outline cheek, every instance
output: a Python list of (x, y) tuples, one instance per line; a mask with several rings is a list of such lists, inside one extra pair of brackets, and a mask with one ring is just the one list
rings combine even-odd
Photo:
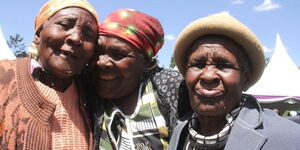
[(241, 82), (241, 77), (239, 73), (224, 73), (220, 75), (221, 79), (226, 91), (231, 93), (232, 94), (237, 94), (242, 91), (241, 83), (242, 81)]
[(195, 71), (194, 71), (191, 69), (187, 69), (185, 76), (185, 80), (188, 91), (190, 104), (192, 108), (195, 112), (197, 112), (202, 109), (201, 106), (201, 102), (198, 98), (196, 94), (194, 93), (195, 89), (195, 87), (199, 81), (199, 76), (198, 78), (199, 74)]
[(85, 43), (83, 48), (84, 48), (83, 52), (85, 56), (85, 58), (90, 59), (93, 57), (95, 50), (95, 44), (93, 43), (87, 42), (89, 43)]
[(224, 78), (224, 83), (223, 83), (225, 87), (226, 91), (226, 97), (224, 101), (222, 101), (222, 104), (225, 105), (226, 109), (228, 109), (229, 112), (233, 106), (234, 107), (238, 102), (239, 102), (241, 98), (242, 90), (241, 79), (240, 74), (235, 74), (233, 75), (228, 75), (228, 76), (225, 80)]
[(54, 27), (49, 27), (45, 28), (41, 31), (40, 36), (41, 40), (41, 44), (47, 43), (52, 44), (57, 44), (62, 42), (59, 41), (64, 41), (65, 37), (65, 32), (57, 29)]
[(42, 31), (40, 35), (39, 50), (39, 55), (42, 56), (46, 56), (51, 54), (52, 52), (53, 54), (53, 49), (57, 49), (58, 48), (62, 45), (64, 41), (64, 37), (63, 34), (59, 34), (56, 32), (52, 33), (51, 30), (45, 30), (43, 33)]
[(140, 82), (140, 80), (142, 77), (145, 71), (145, 67), (144, 69), (143, 67), (140, 63), (136, 62), (133, 62), (129, 64), (128, 65), (126, 68), (123, 68), (123, 71), (130, 80), (133, 80), (137, 82)]
[(189, 90), (193, 89), (195, 85), (199, 82), (199, 72), (195, 71), (194, 71), (191, 69), (187, 69), (185, 76), (186, 82), (186, 84)]

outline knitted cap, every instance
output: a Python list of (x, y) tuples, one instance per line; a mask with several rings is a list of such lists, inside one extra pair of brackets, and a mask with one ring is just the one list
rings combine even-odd
[(88, 11), (94, 16), (98, 23), (98, 16), (96, 11), (92, 5), (86, 0), (49, 0), (48, 2), (43, 5), (35, 19), (35, 33), (39, 28), (46, 20), (52, 16), (57, 12), (62, 9), (69, 7), (77, 7), (82, 8)]
[(110, 35), (118, 37), (130, 43), (138, 49), (143, 50), (148, 54), (149, 58), (151, 58), (156, 55), (163, 45), (164, 41), (164, 32), (162, 27), (159, 21), (155, 18), (144, 13), (131, 9), (120, 9), (111, 13), (103, 22), (99, 27), (99, 35)]

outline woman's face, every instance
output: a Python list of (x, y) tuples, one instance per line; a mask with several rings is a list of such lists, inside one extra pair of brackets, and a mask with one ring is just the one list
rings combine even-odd
[(198, 116), (225, 116), (229, 112), (240, 102), (242, 90), (248, 80), (247, 79), (247, 75), (240, 70), (242, 60), (239, 60), (239, 55), (240, 51), (234, 43), (230, 39), (215, 36), (213, 37), (208, 37), (197, 40), (192, 46), (190, 50), (191, 52), (187, 60), (186, 82), (189, 92), (189, 96), (192, 109), (196, 112)]
[(68, 78), (74, 75), (79, 74), (86, 64), (87, 64), (94, 53), (95, 45), (97, 41), (97, 23), (95, 18), (87, 11), (83, 9), (74, 7), (69, 7), (71, 8), (66, 8), (59, 11), (45, 22), (38, 36), (35, 37), (35, 43), (40, 46), (39, 53), (39, 62), (47, 72), (49, 72), (59, 78), (64, 79)]
[(96, 65), (94, 70), (96, 70), (96, 87), (98, 96), (105, 99), (117, 99), (125, 97), (138, 90), (141, 80), (143, 74), (146, 70), (147, 66), (146, 60), (144, 55), (129, 43), (121, 39), (108, 36), (99, 36), (99, 47), (96, 51), (98, 57), (94, 61)]

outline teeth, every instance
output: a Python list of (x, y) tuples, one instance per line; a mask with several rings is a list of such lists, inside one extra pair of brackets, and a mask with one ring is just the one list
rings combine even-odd
[(105, 80), (113, 80), (117, 78), (116, 76), (112, 75), (99, 75), (99, 78)]

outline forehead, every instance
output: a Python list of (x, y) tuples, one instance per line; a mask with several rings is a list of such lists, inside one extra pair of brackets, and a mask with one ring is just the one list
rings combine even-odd
[(54, 20), (66, 18), (76, 18), (81, 17), (85, 19), (90, 21), (92, 20), (96, 22), (96, 20), (92, 14), (86, 10), (78, 7), (69, 7), (67, 8), (61, 9), (61, 10), (57, 12), (52, 16), (48, 19), (50, 20)]
[(196, 41), (194, 41), (189, 50), (188, 57), (195, 53), (201, 54), (208, 53), (212, 53), (222, 55), (228, 54), (229, 53), (236, 57), (240, 56), (243, 52), (241, 47), (236, 43), (232, 40), (228, 38), (221, 36), (213, 35), (215, 36), (206, 36), (198, 38)]
[(136, 49), (132, 44), (127, 41), (120, 38), (113, 36), (101, 35), (99, 36), (98, 45), (100, 50), (104, 50), (108, 52), (124, 52), (128, 53), (133, 52), (140, 55), (144, 55), (141, 51)]

